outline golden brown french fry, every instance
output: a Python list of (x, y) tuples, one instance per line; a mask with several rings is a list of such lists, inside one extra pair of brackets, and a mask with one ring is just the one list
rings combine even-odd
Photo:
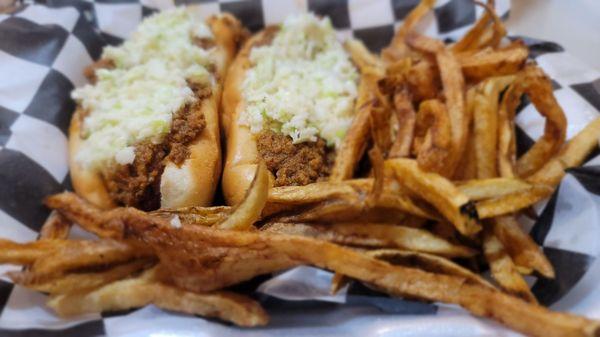
[(211, 226), (217, 223), (223, 222), (232, 212), (233, 208), (229, 206), (199, 207), (194, 206), (192, 207), (187, 207), (176, 209), (160, 209), (149, 213), (154, 215), (163, 217), (170, 220), (175, 216), (179, 217), (181, 223), (185, 225), (196, 225)]
[(347, 50), (351, 57), (352, 61), (359, 69), (361, 73), (369, 73), (378, 77), (384, 76), (385, 72), (385, 68), (381, 60), (375, 55), (370, 52), (366, 47), (361, 40), (355, 39), (348, 39), (344, 44), (345, 49)]
[(512, 213), (516, 212), (531, 206), (549, 196), (553, 193), (554, 188), (546, 185), (533, 185), (526, 190), (512, 193), (496, 198), (483, 200), (476, 203), (477, 215), (478, 213), (480, 219), (484, 219)]
[(406, 159), (392, 159), (386, 161), (386, 167), (395, 174), (399, 183), (408, 189), (414, 194), (422, 198), (433, 206), (447, 219), (454, 225), (461, 234), (468, 236), (477, 233), (481, 228), (477, 222), (477, 212), (467, 196), (462, 193), (450, 181), (439, 175), (422, 171), (414, 160)]
[(432, 60), (424, 58), (413, 62), (413, 64), (408, 71), (406, 79), (408, 91), (414, 105), (424, 100), (437, 98), (441, 90), (440, 75), (433, 59)]
[(526, 83), (524, 90), (539, 113), (543, 115), (546, 119), (544, 133), (528, 151), (517, 160), (516, 170), (518, 175), (522, 177), (526, 177), (534, 173), (540, 168), (554, 155), (558, 153), (565, 140), (567, 122), (564, 112), (556, 100), (553, 94), (552, 84), (550, 78), (545, 75), (541, 69), (536, 66), (529, 65), (524, 70), (522, 83)]
[(427, 253), (394, 249), (378, 249), (374, 250), (366, 251), (365, 254), (388, 262), (395, 265), (400, 265), (422, 269), (430, 272), (449, 275), (460, 276), (477, 284), (494, 289), (495, 287), (482, 277), (444, 257)]
[(83, 291), (97, 288), (103, 285), (126, 277), (146, 268), (151, 266), (154, 262), (146, 259), (141, 259), (114, 266), (108, 269), (95, 272), (71, 272), (64, 275), (58, 275), (54, 277), (48, 278), (44, 275), (39, 275), (35, 272), (29, 271), (11, 272), (7, 274), (13, 282), (22, 286), (39, 291), (51, 294), (60, 294), (79, 293)]
[(54, 275), (84, 267), (103, 266), (125, 262), (138, 258), (150, 257), (154, 256), (153, 252), (144, 246), (135, 246), (124, 242), (111, 240), (84, 241), (84, 240), (46, 240), (37, 242), (53, 242), (55, 246), (55, 250), (37, 258), (31, 266), (31, 271), (39, 275)]
[(537, 303), (537, 301), (531, 292), (528, 285), (519, 273), (511, 258), (506, 252), (503, 245), (494, 234), (492, 231), (485, 229), (484, 234), (483, 247), (484, 255), (490, 267), (492, 276), (504, 290), (528, 301), (532, 303)]
[(494, 219), (493, 233), (500, 240), (517, 267), (523, 268), (536, 271), (540, 274), (547, 278), (555, 278), (555, 273), (553, 267), (540, 248), (522, 229), (514, 216), (502, 216)]
[(40, 230), (40, 239), (67, 239), (69, 235), (72, 223), (62, 215), (54, 210), (42, 226)]
[(0, 263), (5, 264), (30, 265), (38, 259), (43, 257), (56, 249), (56, 242), (50, 241), (39, 241), (27, 243), (18, 243), (4, 239), (0, 239)]
[(247, 230), (251, 228), (254, 223), (260, 219), (263, 208), (264, 208), (268, 198), (269, 188), (269, 173), (265, 163), (261, 161), (258, 166), (256, 172), (255, 177), (250, 187), (246, 193), (244, 200), (238, 205), (235, 208), (231, 214), (221, 222), (215, 225), (218, 229), (243, 230)]
[(514, 80), (514, 76), (492, 77), (469, 90), (468, 98), (473, 115), (473, 137), (472, 141), (475, 143), (474, 154), (477, 170), (477, 177), (480, 179), (497, 177), (497, 164), (496, 166), (497, 155), (498, 133), (493, 131), (498, 129), (498, 104), (500, 93)]
[[(269, 192), (268, 203), (279, 203), (295, 205), (299, 205), (313, 203), (331, 199), (336, 199), (353, 198), (358, 194), (363, 193), (345, 182), (333, 182), (326, 181), (322, 182), (317, 182), (302, 186), (283, 186), (271, 188)], [(372, 186), (372, 182), (368, 185)]]
[(86, 231), (96, 235), (102, 238), (112, 238), (116, 237), (120, 234), (112, 228), (108, 227), (106, 219), (111, 217), (108, 215), (103, 215), (106, 213), (98, 213), (98, 216), (90, 217), (86, 217), (81, 215), (91, 213), (95, 209), (89, 202), (81, 202), (81, 200), (76, 194), (68, 192), (48, 196), (44, 201), (45, 205), (50, 208), (56, 210), (72, 222), (76, 223)]
[(252, 327), (267, 324), (268, 316), (258, 303), (245, 296), (228, 292), (196, 293), (179, 289), (175, 287), (141, 277), (114, 282), (87, 293), (64, 294), (51, 297), (47, 304), (61, 316), (71, 316), (88, 313), (95, 313), (136, 308), (151, 304), (164, 309), (207, 317), (213, 317), (228, 321), (240, 326)]
[(494, 50), (487, 50), (477, 53), (459, 53), (456, 56), (466, 79), (473, 81), (478, 81), (495, 76), (501, 76), (515, 74), (524, 67), (528, 55), (528, 51), (526, 47), (514, 48)]
[(514, 119), (516, 109), (520, 101), (522, 94), (522, 87), (517, 84), (515, 80), (508, 88), (505, 92), (498, 110), (498, 149), (497, 154), (498, 172), (500, 176), (510, 178), (515, 176), (516, 154), (516, 139)]
[(363, 74), (360, 79), (358, 91), (358, 97), (355, 106), (355, 111), (354, 118), (337, 153), (329, 178), (330, 181), (340, 181), (352, 178), (358, 162), (365, 151), (366, 141), (369, 135), (369, 129), (370, 125), (369, 121), (374, 102), (376, 98), (374, 93), (377, 89), (377, 77), (369, 74)]
[(523, 180), (512, 178), (491, 178), (489, 179), (478, 179), (461, 182), (457, 182), (458, 189), (467, 196), (470, 200), (475, 201), (500, 197), (508, 194), (522, 192), (529, 190), (533, 186)]
[[(27, 243), (18, 243), (7, 240), (0, 239), (0, 263), (32, 266), (30, 271), (40, 278), (58, 275), (78, 268), (109, 265), (129, 261), (136, 258), (150, 257), (154, 256), (152, 251), (145, 247), (135, 247), (127, 243), (111, 240), (100, 240), (96, 241), (76, 240), (48, 239)], [(89, 210), (93, 212), (98, 212), (94, 209)]]
[(397, 132), (396, 137), (388, 154), (388, 158), (395, 158), (406, 157), (410, 154), (410, 150), (412, 145), (416, 120), (416, 114), (409, 96), (405, 91), (399, 91), (394, 94), (393, 103), (396, 117), (398, 121), (399, 128)]
[(422, 170), (430, 172), (434, 172), (443, 175), (448, 166), (448, 161), (451, 149), (451, 134), (450, 123), (448, 113), (443, 103), (438, 100), (427, 100), (420, 104), (416, 122), (418, 133), (415, 133), (415, 138), (421, 139), (419, 147), (417, 151), (417, 162)]
[(325, 225), (314, 225), (290, 223), (272, 223), (261, 229), (270, 232), (309, 236), (341, 244), (359, 246), (386, 247), (392, 247), (433, 254), (448, 257), (469, 257), (475, 255), (476, 251), (465, 246), (453, 244), (425, 230), (397, 225), (369, 223), (340, 223)]
[[(487, 5), (484, 4), (477, 1), (475, 3), (485, 8), (485, 12), (481, 17), (462, 38), (450, 47), (453, 52), (459, 52), (468, 50), (479, 49), (488, 46), (497, 47), (501, 39), (506, 33), (506, 31), (502, 22), (497, 16), (494, 9), (494, 0), (488, 0)], [(484, 39), (484, 34), (490, 26), (490, 23), (493, 27), (494, 35), (488, 39)]]
[(591, 122), (568, 142), (557, 156), (553, 158), (538, 171), (531, 175), (526, 181), (536, 184), (544, 184), (552, 186), (556, 186), (564, 176), (566, 169), (580, 165), (585, 159), (598, 145), (598, 136), (600, 133), (600, 117)]
[(436, 0), (423, 0), (406, 16), (402, 25), (395, 34), (389, 46), (383, 49), (381, 55), (383, 60), (387, 62), (392, 62), (407, 56), (409, 51), (405, 43), (405, 38), (415, 27), (422, 19), (424, 16), (432, 10), (435, 4)]

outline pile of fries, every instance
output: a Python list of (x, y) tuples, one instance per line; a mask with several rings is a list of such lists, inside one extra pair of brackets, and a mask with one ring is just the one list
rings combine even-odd
[[(62, 316), (133, 308), (151, 304), (165, 309), (220, 319), (242, 326), (266, 325), (269, 317), (257, 301), (223, 289), (254, 277), (306, 264), (336, 272), (331, 291), (335, 292), (352, 278), (393, 296), (457, 304), (477, 316), (488, 317), (530, 336), (600, 336), (600, 323), (570, 314), (553, 312), (537, 304), (522, 275), (554, 278), (554, 269), (537, 244), (520, 228), (518, 216), (531, 214), (531, 206), (551, 195), (569, 167), (579, 166), (597, 145), (600, 119), (594, 121), (566, 143), (566, 117), (554, 97), (550, 79), (528, 57), (528, 50), (521, 41), (505, 42), (506, 29), (493, 10), (493, 1), (481, 5), (486, 12), (462, 39), (449, 45), (416, 32), (420, 19), (432, 10), (435, 1), (424, 0), (411, 12), (380, 59), (369, 53), (360, 43), (348, 42), (356, 65), (363, 69), (358, 93), (367, 102), (359, 106), (354, 121), (340, 149), (329, 180), (304, 186), (269, 187), (269, 174), (265, 165), (260, 165), (244, 201), (234, 208), (225, 206), (164, 209), (148, 213), (125, 207), (102, 212), (71, 192), (48, 197), (45, 204), (55, 211), (44, 225), (38, 241), (22, 244), (0, 240), (0, 263), (23, 265), (23, 271), (8, 273), (16, 284), (50, 294), (48, 305)], [(514, 113), (525, 94), (546, 120), (544, 133), (526, 153), (517, 158)], [(76, 225), (98, 236), (97, 240), (69, 240), (70, 227)], [(486, 280), (478, 272), (489, 267), (493, 280)]]

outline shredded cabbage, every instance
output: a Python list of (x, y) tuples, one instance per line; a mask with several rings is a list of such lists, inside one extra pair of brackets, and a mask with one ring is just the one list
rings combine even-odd
[(339, 146), (353, 118), (353, 108), (357, 93), (358, 73), (341, 44), (336, 38), (335, 32), (328, 17), (321, 19), (311, 14), (303, 14), (287, 18), (271, 44), (253, 48), (249, 57), (252, 67), (247, 71), (243, 84), (243, 94), (246, 105), (246, 111), (240, 118), (240, 123), (248, 125), (253, 133), (257, 133), (266, 128), (290, 136), (294, 143), (314, 141), (319, 137), (325, 140), (329, 146)]
[(115, 69), (101, 69), (96, 71), (97, 83), (73, 90), (72, 96), (87, 114), (81, 125), (83, 140), (75, 159), (85, 167), (96, 169), (115, 163), (123, 165), (132, 163), (135, 158), (134, 146), (143, 141), (161, 142), (170, 130), (173, 114), (196, 99), (189, 86), (189, 82), (208, 85), (212, 85), (214, 79), (206, 68), (214, 59), (212, 51), (207, 51), (194, 44), (194, 38), (213, 38), (210, 30), (204, 23), (194, 19), (190, 13), (183, 9), (176, 9), (156, 14), (142, 22), (130, 39), (119, 47), (107, 47), (102, 56), (115, 62)]

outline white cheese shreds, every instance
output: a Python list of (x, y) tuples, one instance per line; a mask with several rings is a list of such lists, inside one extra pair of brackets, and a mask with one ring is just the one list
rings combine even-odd
[(240, 123), (248, 125), (253, 133), (257, 133), (266, 128), (290, 136), (294, 143), (317, 140), (320, 136), (331, 146), (340, 144), (353, 118), (353, 107), (357, 94), (358, 73), (338, 39), (328, 18), (320, 19), (309, 13), (287, 18), (271, 44), (253, 48), (249, 57), (252, 67), (247, 71), (243, 84), (243, 92), (246, 108), (240, 119)]
[(212, 51), (207, 51), (194, 44), (194, 38), (212, 38), (212, 34), (206, 24), (194, 17), (184, 9), (176, 9), (157, 14), (143, 21), (129, 40), (119, 47), (109, 47), (104, 50), (103, 58), (112, 60), (115, 65), (114, 69), (100, 69), (96, 71), (97, 82), (93, 85), (87, 85), (74, 91), (72, 95), (86, 115), (81, 126), (83, 140), (75, 159), (86, 168), (98, 169), (114, 163), (123, 165), (133, 163), (135, 156), (135, 145), (143, 141), (161, 142), (170, 131), (173, 115), (186, 105), (195, 101), (195, 96), (189, 86), (189, 82), (207, 85), (212, 85), (213, 79), (207, 68), (214, 58)]

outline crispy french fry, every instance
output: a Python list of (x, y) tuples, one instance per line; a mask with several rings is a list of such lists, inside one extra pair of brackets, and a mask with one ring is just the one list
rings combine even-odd
[(451, 182), (439, 175), (425, 172), (420, 170), (416, 161), (408, 159), (394, 159), (386, 161), (386, 166), (389, 170), (394, 172), (400, 184), (404, 186), (412, 192), (431, 204), (463, 234), (468, 236), (477, 233), (481, 228), (477, 223), (477, 214), (472, 204), (469, 200), (467, 196), (460, 192)]
[(258, 303), (244, 296), (228, 292), (196, 293), (179, 289), (173, 286), (146, 279), (141, 277), (114, 282), (87, 293), (65, 294), (54, 296), (46, 303), (61, 316), (70, 316), (89, 313), (131, 309), (151, 304), (164, 309), (208, 317), (213, 317), (232, 322), (237, 325), (250, 327), (268, 324), (268, 316)]
[(210, 226), (224, 221), (232, 212), (232, 207), (228, 206), (200, 207), (197, 207), (188, 207), (176, 209), (160, 209), (149, 213), (154, 215), (163, 217), (170, 220), (175, 216), (178, 216), (182, 224)]
[(0, 263), (6, 264), (29, 265), (48, 254), (56, 249), (56, 243), (52, 241), (41, 241), (26, 243), (18, 243), (4, 239), (0, 239)]
[(357, 164), (365, 150), (365, 144), (369, 134), (369, 121), (374, 102), (376, 98), (374, 93), (376, 89), (377, 78), (369, 74), (361, 76), (358, 91), (358, 97), (355, 106), (355, 113), (354, 118), (338, 151), (331, 172), (329, 179), (332, 181), (340, 181), (352, 178)]
[(493, 232), (486, 229), (484, 232), (484, 238), (483, 245), (484, 255), (490, 267), (492, 276), (505, 291), (520, 297), (531, 303), (537, 303), (537, 301), (531, 292), (528, 285), (519, 273), (511, 258), (506, 252), (503, 245), (493, 233)]
[(553, 267), (540, 248), (521, 228), (514, 216), (502, 216), (494, 219), (493, 230), (494, 234), (503, 245), (517, 267), (535, 271), (547, 278), (555, 278), (555, 273)]
[(528, 51), (526, 47), (516, 48), (513, 47), (508, 49), (505, 48), (497, 50), (488, 50), (477, 53), (473, 53), (457, 54), (456, 56), (466, 79), (473, 81), (478, 81), (495, 76), (513, 75), (523, 68), (528, 56)]
[(428, 13), (432, 10), (435, 4), (436, 0), (424, 0), (419, 3), (406, 17), (403, 24), (395, 34), (389, 46), (382, 51), (382, 59), (387, 62), (392, 62), (407, 56), (409, 51), (405, 43), (405, 38), (415, 27), (422, 19)]
[(412, 145), (416, 120), (416, 114), (409, 96), (404, 92), (400, 91), (395, 93), (393, 99), (393, 103), (396, 117), (397, 117), (399, 128), (396, 137), (388, 154), (388, 158), (394, 158), (407, 157), (410, 153), (410, 149)]
[(566, 169), (580, 165), (585, 159), (598, 145), (598, 136), (600, 133), (600, 117), (591, 122), (568, 142), (558, 155), (552, 159), (539, 170), (526, 179), (528, 182), (536, 184), (544, 184), (552, 186), (556, 186), (564, 176)]
[(96, 217), (87, 218), (82, 216), (82, 214), (89, 214), (94, 208), (89, 202), (82, 202), (76, 194), (68, 192), (48, 196), (44, 201), (45, 205), (50, 208), (56, 210), (69, 220), (76, 223), (86, 231), (96, 235), (102, 238), (113, 238), (119, 235), (118, 231), (108, 227), (106, 219), (102, 217), (103, 214)]
[(514, 76), (504, 76), (491, 78), (470, 89), (471, 95), (468, 95), (472, 100), (473, 126), (473, 138), (472, 140), (475, 144), (474, 158), (477, 168), (477, 177), (481, 179), (488, 178), (492, 178), (497, 176), (497, 169), (496, 162), (497, 154), (498, 134), (492, 130), (497, 130), (498, 126), (498, 104), (500, 93), (514, 80)]
[(69, 235), (72, 223), (62, 215), (54, 210), (50, 215), (46, 221), (42, 226), (40, 230), (40, 239), (67, 239)]
[(258, 165), (254, 180), (249, 188), (243, 201), (235, 207), (234, 211), (226, 218), (221, 222), (215, 225), (217, 228), (235, 230), (249, 230), (255, 222), (260, 219), (263, 208), (264, 208), (268, 198), (269, 184), (269, 173), (265, 163), (261, 161)]
[(525, 69), (522, 76), (524, 77), (522, 83), (526, 83), (524, 90), (539, 113), (543, 115), (546, 119), (544, 133), (540, 139), (522, 156), (517, 161), (516, 171), (519, 176), (526, 177), (534, 173), (540, 168), (555, 154), (559, 151), (564, 142), (566, 135), (566, 128), (567, 122), (564, 112), (554, 97), (551, 81), (543, 72), (539, 67), (529, 65)]
[[(112, 264), (125, 262), (137, 258), (152, 257), (154, 253), (146, 247), (135, 247), (127, 243), (111, 240), (88, 241), (79, 240), (48, 239), (27, 243), (18, 243), (0, 239), (0, 263), (32, 266), (30, 271), (41, 278), (61, 274), (79, 268), (98, 266), (104, 266)], [(90, 208), (89, 212), (96, 212), (95, 209)]]
[(341, 223), (325, 225), (286, 223), (272, 223), (263, 227), (262, 231), (307, 236), (347, 245), (379, 247), (391, 247), (433, 254), (448, 257), (470, 257), (476, 253), (473, 249), (463, 246), (453, 244), (430, 233), (421, 229), (388, 224), (362, 223)]
[(447, 168), (449, 158), (451, 149), (451, 133), (449, 117), (444, 104), (437, 100), (427, 100), (420, 104), (416, 122), (418, 132), (414, 135), (422, 140), (417, 153), (417, 162), (422, 170), (433, 172), (444, 175), (444, 172)]
[[(475, 24), (471, 28), (461, 39), (451, 46), (451, 50), (454, 52), (458, 52), (477, 49), (488, 46), (496, 47), (506, 32), (501, 20), (497, 16), (494, 10), (494, 0), (488, 0), (487, 5), (484, 4), (477, 1), (475, 3), (485, 8), (485, 12)], [(492, 24), (494, 33), (493, 36), (488, 39), (483, 39), (485, 33), (489, 27), (490, 23)]]
[(50, 294), (62, 294), (79, 293), (83, 291), (97, 288), (105, 284), (124, 278), (152, 265), (153, 261), (145, 259), (139, 259), (112, 267), (106, 270), (95, 272), (73, 272), (48, 279), (45, 275), (40, 275), (31, 271), (11, 272), (8, 275), (13, 282), (25, 287)]
[(427, 253), (394, 249), (379, 249), (365, 252), (366, 254), (391, 263), (395, 265), (401, 265), (409, 267), (419, 268), (430, 272), (449, 275), (460, 276), (477, 284), (494, 289), (495, 287), (482, 277), (444, 257)]
[(532, 185), (522, 180), (513, 178), (492, 178), (488, 179), (479, 179), (466, 181), (457, 183), (457, 188), (471, 200), (476, 201), (500, 197), (508, 194), (528, 191), (532, 186)]
[(318, 182), (302, 186), (283, 186), (271, 188), (269, 192), (268, 203), (279, 203), (296, 205), (296, 204), (300, 205), (318, 202), (330, 199), (336, 199), (353, 198), (361, 192), (354, 188), (349, 184), (345, 182), (333, 182), (326, 181), (322, 182)]
[(531, 206), (549, 196), (553, 193), (554, 188), (546, 185), (533, 185), (526, 190), (507, 194), (499, 197), (498, 198), (488, 199), (476, 203), (477, 215), (478, 213), (480, 219), (484, 219), (512, 213), (516, 212)]

